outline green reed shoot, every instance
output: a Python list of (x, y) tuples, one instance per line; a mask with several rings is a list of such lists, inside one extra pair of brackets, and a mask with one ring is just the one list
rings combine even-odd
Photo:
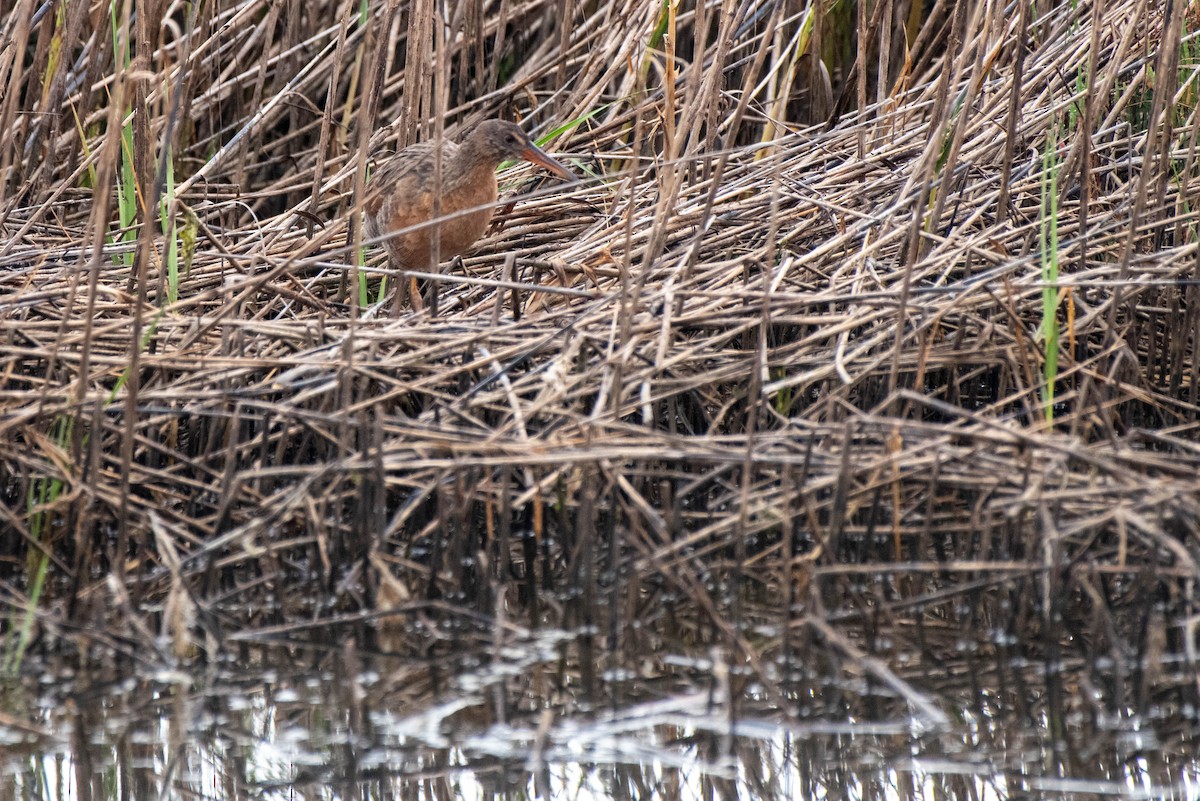
[(1052, 425), (1055, 385), (1058, 369), (1059, 327), (1058, 318), (1059, 238), (1058, 175), (1061, 168), (1061, 160), (1058, 153), (1057, 120), (1049, 130), (1043, 157), (1043, 168), (1041, 184), (1041, 205), (1039, 235), (1042, 289), (1042, 320), (1040, 333), (1044, 346), (1043, 387), (1041, 392), (1046, 422)]
[[(121, 166), (117, 178), (117, 188), (119, 219), (120, 224), (119, 233), (110, 241), (133, 244), (138, 236), (134, 226), (137, 214), (137, 193), (133, 160), (133, 132), (132, 119), (122, 125), (121, 136)], [(123, 27), (119, 22), (117, 0), (110, 0), (110, 12), (115, 59), (114, 69), (118, 72), (130, 69), (130, 57), (128, 37), (124, 37), (123, 43), (120, 32)], [(127, 266), (131, 266), (133, 262), (132, 249), (118, 257)], [(122, 108), (122, 117), (128, 117), (127, 108)]]
[[(49, 566), (48, 549), (31, 548), (27, 554), (28, 602), (23, 614), (13, 614), (6, 628), (12, 636), (7, 642), (3, 662), (0, 666), (0, 676), (11, 678), (17, 675), (32, 635), (33, 625)], [(52, 527), (53, 515), (47, 511), (59, 498), (64, 490), (64, 482), (58, 477), (40, 476), (31, 481), (26, 497), (26, 513), (30, 542), (44, 543)], [(73, 427), (73, 417), (59, 416), (56, 421), (53, 437), (53, 445), (65, 453), (70, 444)]]
[(166, 162), (164, 193), (160, 201), (160, 223), (164, 238), (164, 259), (167, 281), (167, 304), (173, 304), (178, 300), (180, 239), (175, 229), (173, 212), (175, 197), (175, 183), (172, 154), (169, 147)]

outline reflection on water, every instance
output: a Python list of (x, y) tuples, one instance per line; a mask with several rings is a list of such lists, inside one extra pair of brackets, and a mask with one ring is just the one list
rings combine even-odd
[[(581, 663), (594, 631), (508, 629), (503, 642), (418, 660), (365, 653), (349, 638), (340, 643), (243, 643), (207, 668), (152, 670), (125, 665), (73, 676), (65, 665), (47, 662), (43, 681), (31, 675), (9, 687), (0, 727), (0, 799), (517, 799), (799, 799), (1200, 798), (1200, 773), (1193, 710), (1174, 705), (1194, 676), (1183, 663), (1163, 662), (1163, 692), (1144, 714), (1110, 714), (1085, 665), (1065, 660), (1054, 666), (1011, 657), (999, 690), (981, 690), (961, 669), (916, 668), (866, 655), (849, 643), (811, 657), (753, 665), (714, 645), (637, 653), (623, 665)], [(995, 655), (968, 666), (977, 675), (996, 672)]]

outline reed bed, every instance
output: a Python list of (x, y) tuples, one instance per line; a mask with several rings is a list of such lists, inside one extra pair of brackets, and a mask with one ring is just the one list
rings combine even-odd
[[(190, 610), (174, 637), (311, 635), (309, 620), (361, 622), (392, 570), (408, 591), (384, 612), (436, 601), (497, 615), (497, 598), (610, 600), (610, 649), (635, 648), (620, 624), (665, 591), (755, 668), (796, 636), (856, 660), (881, 626), (920, 652), (957, 664), (962, 633), (992, 621), (1034, 654), (1075, 625), (1092, 627), (1084, 650), (1143, 652), (1153, 630), (1178, 654), (1194, 648), (1200, 492), (1197, 213), (1195, 9), (1186, 3), (877, 3), (856, 8), (780, 0), (686, 3), (523, 0), (352, 4), (215, 0), (199, 4), (38, 4), (17, 0), (0, 35), (0, 546), (0, 586), (13, 640), (29, 608), (42, 631), (150, 617), (147, 631), (168, 631), (171, 598)], [(565, 186), (522, 166), (504, 170), (498, 223), (459, 268), (438, 271), (438, 313), (393, 308), (396, 276), (356, 221), (373, 154), (461, 131), (490, 116), (517, 118), (585, 181)], [(783, 635), (754, 643), (739, 633), (744, 623), (784, 619)], [(569, 604), (560, 624), (595, 619)]]

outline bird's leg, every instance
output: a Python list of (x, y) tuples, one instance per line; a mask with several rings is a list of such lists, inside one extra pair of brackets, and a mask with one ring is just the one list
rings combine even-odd
[[(433, 317), (437, 317), (438, 313), (438, 302), (442, 296), (442, 283), (436, 277), (431, 281), (425, 281), (419, 282), (413, 281), (413, 294), (421, 297), (430, 309), (430, 313)], [(443, 271), (438, 270), (439, 275)]]
[(416, 278), (412, 276), (406, 271), (400, 269), (396, 285), (393, 309), (393, 316), (400, 316), (410, 303), (414, 311), (421, 311), (424, 305)]
[(410, 297), (413, 310), (419, 312), (423, 310), (426, 304), (421, 289), (421, 284), (415, 276), (406, 276), (406, 292)]
[[(441, 281), (434, 280), (424, 282), (423, 290), (420, 294), (429, 307), (433, 316), (437, 316), (442, 289)], [(454, 255), (451, 264), (451, 269), (463, 270), (463, 261), (460, 255)], [(436, 271), (439, 276), (445, 272), (440, 264)], [(414, 281), (414, 287), (421, 285)], [(414, 294), (418, 290), (414, 289)]]
[(393, 301), (393, 317), (399, 317), (403, 312), (404, 308), (407, 304), (407, 276), (403, 271), (399, 271), (396, 276)]
[(393, 307), (393, 316), (398, 317), (403, 313), (404, 308), (407, 304), (407, 294), (408, 278), (405, 272), (400, 272), (397, 276), (394, 292)]

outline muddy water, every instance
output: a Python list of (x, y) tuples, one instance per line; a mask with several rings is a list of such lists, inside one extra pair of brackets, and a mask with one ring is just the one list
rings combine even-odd
[[(847, 643), (835, 648), (836, 631), (806, 652), (758, 663), (717, 644), (664, 643), (658, 651), (627, 651), (620, 662), (595, 648), (597, 631), (510, 627), (491, 642), (461, 643), (417, 657), (373, 654), (337, 633), (280, 643), (269, 635), (234, 638), (204, 658), (171, 667), (159, 653), (95, 660), (86, 672), (51, 653), (31, 653), (19, 680), (7, 684), (0, 721), (0, 799), (528, 799), (807, 799), (1200, 798), (1200, 760), (1196, 735), (1195, 676), (1184, 655), (1163, 654), (1146, 697), (1130, 694), (1124, 710), (1111, 706), (1112, 690), (1097, 686), (1097, 676), (1138, 674), (1139, 665), (1087, 664), (1074, 658), (1042, 663), (963, 641), (966, 657), (948, 665), (925, 664), (899, 649), (868, 654)], [(780, 635), (761, 628), (746, 635), (760, 640)]]

